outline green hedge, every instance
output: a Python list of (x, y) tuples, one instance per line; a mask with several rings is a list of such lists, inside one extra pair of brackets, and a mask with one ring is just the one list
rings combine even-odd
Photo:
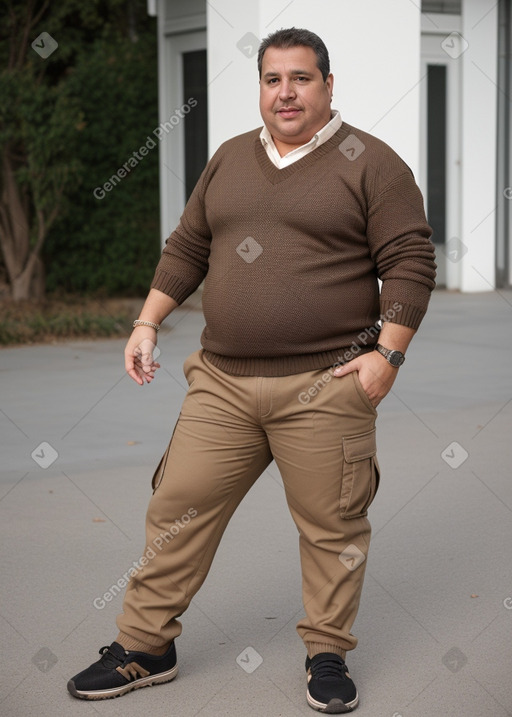
[(66, 210), (53, 227), (43, 250), (47, 290), (111, 295), (142, 295), (147, 292), (160, 251), (159, 234), (158, 143), (102, 200), (94, 196), (95, 189), (101, 186), (139, 150), (158, 123), (156, 22), (151, 18), (145, 18), (136, 41), (117, 32), (110, 26), (86, 42), (81, 42), (67, 78), (68, 91), (80, 102), (81, 118), (78, 124), (79, 140), (73, 155), (81, 169), (74, 190), (69, 193), (66, 203)]

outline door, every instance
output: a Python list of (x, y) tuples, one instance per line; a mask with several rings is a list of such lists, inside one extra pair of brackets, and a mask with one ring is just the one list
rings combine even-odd
[(177, 225), (187, 200), (208, 158), (207, 131), (207, 84), (206, 31), (171, 34), (165, 36), (163, 58), (166, 70), (160, 74), (167, 79), (164, 87), (160, 88), (160, 133), (162, 145), (160, 155), (160, 183), (162, 239), (167, 238)]
[(460, 287), (460, 260), (465, 253), (465, 246), (460, 233), (460, 64), (457, 57), (452, 56), (445, 51), (447, 32), (422, 34), (421, 73), (423, 79), (421, 97), (421, 164), (420, 185), (424, 195), (428, 219), (434, 231), (432, 238), (435, 244), (438, 268), (437, 285), (452, 289)]

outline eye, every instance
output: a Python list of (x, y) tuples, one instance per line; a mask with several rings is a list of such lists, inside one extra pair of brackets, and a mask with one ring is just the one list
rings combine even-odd
[(268, 84), (270, 85), (274, 84), (278, 82), (278, 78), (271, 78), (268, 80)]
[(299, 76), (295, 79), (300, 82), (305, 82), (309, 79), (307, 77), (303, 76)]

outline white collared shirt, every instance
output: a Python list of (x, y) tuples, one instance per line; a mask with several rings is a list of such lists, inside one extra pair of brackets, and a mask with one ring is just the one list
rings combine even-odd
[(293, 150), (281, 157), (276, 147), (273, 138), (265, 125), (260, 134), (260, 139), (266, 151), (269, 158), (278, 169), (286, 167), (305, 156), (312, 151), (331, 138), (339, 129), (342, 125), (342, 118), (338, 110), (332, 110), (331, 116), (331, 120), (315, 134), (309, 142)]

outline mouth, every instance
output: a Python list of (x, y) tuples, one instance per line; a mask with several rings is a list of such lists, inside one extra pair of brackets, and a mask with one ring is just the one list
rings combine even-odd
[(284, 107), (277, 110), (277, 115), (285, 119), (290, 119), (296, 117), (301, 111), (300, 109), (293, 107)]

